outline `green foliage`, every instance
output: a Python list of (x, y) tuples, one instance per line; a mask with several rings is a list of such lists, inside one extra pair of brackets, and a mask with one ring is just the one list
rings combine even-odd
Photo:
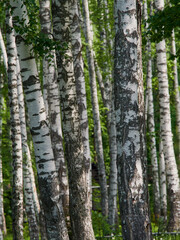
[[(175, 29), (177, 38), (179, 38), (180, 36), (179, 29), (180, 31), (180, 4), (179, 0), (171, 0), (169, 5), (165, 6), (164, 10), (156, 12), (154, 15), (149, 18), (148, 23), (149, 21), (149, 26), (148, 35), (150, 35), (151, 39), (151, 41), (156, 42), (158, 42), (165, 38), (170, 38), (172, 33), (172, 30)], [(178, 48), (177, 55), (179, 58), (180, 56), (180, 51)]]
[(107, 219), (103, 216), (102, 216), (101, 212), (96, 211), (92, 211), (92, 220), (93, 226), (95, 237), (101, 237), (106, 235), (110, 235), (112, 232), (112, 230), (107, 222)]

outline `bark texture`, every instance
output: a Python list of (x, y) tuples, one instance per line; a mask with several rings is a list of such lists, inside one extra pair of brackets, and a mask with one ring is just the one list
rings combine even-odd
[(114, 65), (115, 93), (115, 106), (116, 116), (117, 138), (117, 147), (118, 186), (123, 238), (127, 240), (132, 239), (139, 239), (143, 240), (151, 239), (151, 228), (150, 224), (147, 188), (146, 171), (144, 139), (144, 103), (143, 90), (142, 67), (141, 61), (140, 16), (140, 7), (139, 2), (133, 0), (129, 1), (119, 0), (115, 0), (115, 61)]
[[(171, 231), (180, 229), (180, 192), (179, 179), (175, 156), (174, 151), (172, 135), (171, 124), (170, 107), (169, 94), (168, 77), (167, 72), (167, 68), (166, 49), (165, 40), (163, 40), (157, 44), (156, 43), (157, 61), (158, 76), (159, 86), (159, 90), (160, 112), (160, 119), (161, 133), (163, 145), (163, 149), (165, 160), (167, 180), (170, 209), (170, 216), (168, 225), (168, 229)], [(164, 0), (156, 0), (155, 5), (157, 10), (163, 10), (164, 6)]]
[(102, 138), (100, 120), (99, 107), (97, 93), (96, 79), (95, 72), (94, 59), (92, 45), (92, 39), (90, 26), (89, 11), (88, 2), (87, 0), (83, 0), (82, 3), (83, 11), (84, 23), (85, 37), (87, 45), (87, 54), (88, 64), (89, 76), (91, 92), (91, 99), (93, 111), (94, 128), (95, 142), (95, 148), (97, 156), (98, 164), (98, 170), (100, 186), (101, 196), (101, 202), (102, 214), (105, 216), (109, 215), (108, 214), (108, 201), (107, 184), (105, 168), (104, 159), (103, 149)]
[[(58, 176), (55, 164), (51, 141), (49, 128), (47, 120), (45, 108), (43, 99), (37, 70), (34, 56), (32, 54), (30, 45), (28, 46), (24, 44), (23, 36), (16, 33), (16, 39), (18, 52), (20, 61), (21, 71), (23, 81), (23, 85), (28, 111), (30, 122), (30, 128), (33, 140), (39, 184), (40, 194), (45, 214), (48, 239), (54, 240), (69, 239), (65, 222), (61, 198), (60, 195), (60, 189)], [(14, 0), (16, 1), (11, 1), (11, 5), (14, 9), (13, 13), (13, 17), (17, 17), (17, 16), (27, 24), (28, 22), (27, 12), (25, 6), (21, 0)], [(14, 18), (14, 23), (17, 25), (16, 18)]]
[(82, 55), (82, 44), (81, 40), (80, 17), (79, 9), (77, 0), (75, 0), (70, 1), (70, 26), (71, 38), (72, 50), (73, 60), (74, 70), (74, 74), (76, 85), (77, 100), (80, 116), (80, 124), (83, 143), (84, 159), (85, 164), (87, 167), (88, 172), (87, 176), (88, 190), (89, 199), (88, 199), (90, 206), (91, 196), (91, 160), (90, 153), (89, 138), (88, 117), (87, 112), (86, 91), (85, 86), (84, 69), (84, 65)]
[(161, 203), (161, 217), (164, 224), (168, 223), (167, 222), (167, 196), (166, 173), (165, 162), (164, 158), (163, 147), (162, 140), (160, 140), (159, 153), (159, 161), (160, 177), (160, 187)]
[[(44, 56), (43, 61), (43, 86), (45, 103), (47, 115), (49, 116), (50, 128), (51, 138), (53, 150), (56, 166), (59, 176), (60, 185), (60, 189), (62, 197), (63, 207), (66, 215), (68, 215), (69, 201), (69, 194), (67, 174), (66, 164), (65, 162), (63, 144), (62, 128), (61, 123), (60, 106), (59, 87), (57, 81), (56, 58), (54, 50), (51, 50)], [(50, 9), (50, 0), (40, 0), (40, 14), (41, 30), (47, 38), (52, 39), (52, 27)], [(50, 61), (49, 56), (53, 56)]]
[(18, 57), (16, 61), (17, 79), (18, 100), (19, 106), (19, 114), (20, 118), (21, 134), (22, 141), (23, 161), (23, 177), (24, 187), (25, 203), (25, 207), (28, 220), (29, 228), (30, 239), (33, 240), (39, 240), (39, 233), (38, 224), (36, 216), (35, 206), (34, 195), (37, 195), (37, 191), (34, 187), (33, 185), (33, 181), (31, 176), (33, 171), (32, 166), (31, 157), (29, 147), (27, 143), (27, 135), (26, 124), (25, 113), (24, 98), (22, 84), (22, 80), (20, 72), (19, 60)]
[(12, 198), (12, 210), (13, 232), (13, 240), (23, 240), (23, 180), (22, 151), (21, 132), (19, 114), (18, 95), (17, 86), (16, 57), (17, 57), (15, 49), (16, 49), (15, 40), (15, 34), (12, 25), (12, 18), (8, 9), (6, 13), (6, 21), (7, 31), (6, 35), (7, 41), (8, 68), (8, 85), (10, 102), (11, 120), (11, 137), (12, 143), (13, 175)]
[(70, 212), (72, 232), (72, 239), (87, 240), (94, 239), (94, 235), (92, 227), (89, 202), (87, 179), (89, 167), (84, 160), (84, 151), (81, 128), (81, 118), (79, 113), (80, 111), (78, 104), (76, 85), (74, 73), (73, 58), (71, 50), (71, 42), (69, 28), (70, 28), (69, 9), (69, 1), (59, 0), (52, 0), (53, 28), (54, 39), (59, 40), (62, 45), (66, 45), (69, 47), (62, 52), (57, 51), (56, 56), (57, 54), (58, 77), (60, 85), (61, 106), (62, 112), (63, 132), (65, 143), (65, 155), (67, 160), (68, 168), (70, 199)]

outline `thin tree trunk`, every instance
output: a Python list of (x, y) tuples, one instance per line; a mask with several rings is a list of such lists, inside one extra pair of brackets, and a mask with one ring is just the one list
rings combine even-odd
[(2, 52), (3, 58), (5, 68), (6, 72), (8, 68), (7, 58), (7, 55), (5, 46), (2, 34), (1, 29), (0, 30), (0, 47)]
[[(165, 40), (163, 40), (156, 45), (157, 59), (157, 65), (159, 85), (159, 90), (160, 112), (160, 122), (162, 138), (164, 155), (165, 159), (168, 191), (170, 208), (170, 216), (168, 225), (168, 229), (172, 231), (174, 230), (178, 230), (180, 226), (180, 192), (179, 179), (177, 167), (175, 157), (173, 143), (171, 125), (170, 107), (169, 94), (168, 78), (167, 71), (167, 66), (166, 51)], [(155, 0), (156, 10), (163, 10), (164, 6), (164, 0)]]
[[(146, 48), (148, 53), (147, 72), (147, 96), (146, 96), (148, 100), (148, 122), (150, 137), (150, 152), (152, 168), (153, 188), (154, 208), (154, 213), (157, 221), (160, 215), (160, 194), (159, 179), (158, 164), (157, 157), (156, 144), (155, 131), (154, 112), (153, 98), (152, 83), (152, 69), (151, 50), (151, 43), (149, 39), (148, 40)], [(145, 1), (145, 5), (144, 12), (146, 20), (148, 19), (147, 10), (147, 1)], [(148, 28), (148, 25), (145, 27)]]
[[(57, 81), (55, 50), (50, 50), (43, 58), (43, 77), (44, 91), (46, 92), (47, 98), (45, 101), (47, 115), (49, 115), (51, 135), (51, 138), (54, 155), (56, 166), (59, 176), (60, 185), (63, 205), (64, 210), (67, 217), (69, 215), (68, 211), (69, 205), (69, 193), (66, 164), (64, 156), (63, 141), (61, 121), (60, 110), (60, 104), (59, 89)], [(50, 10), (50, 0), (40, 0), (40, 11), (41, 31), (50, 39), (52, 39), (52, 28)], [(54, 56), (49, 63), (49, 55)]]
[[(0, 209), (2, 216), (1, 214), (2, 220), (2, 230), (4, 235), (8, 234), (7, 233), (6, 222), (4, 213), (3, 198), (3, 181), (2, 164), (2, 160), (1, 158), (0, 165), (0, 184), (0, 189), (1, 202), (2, 200)], [(1, 72), (0, 77), (0, 112), (1, 116), (0, 121), (0, 136), (2, 136), (2, 121), (3, 103), (3, 95), (2, 90), (4, 85), (3, 82), (3, 75)], [(1, 51), (4, 52), (2, 55), (5, 68), (6, 68), (6, 74), (7, 72), (8, 67), (7, 60), (7, 55), (3, 38), (1, 32), (0, 34), (0, 43)], [(2, 139), (0, 139), (0, 148), (1, 150), (2, 140)]]
[(57, 57), (58, 77), (60, 84), (61, 107), (62, 111), (63, 132), (65, 143), (65, 150), (68, 168), (70, 199), (70, 212), (72, 232), (72, 239), (87, 240), (94, 239), (94, 235), (92, 227), (90, 210), (89, 205), (89, 201), (87, 180), (89, 169), (89, 165), (87, 166), (84, 162), (84, 150), (81, 129), (81, 118), (79, 112), (78, 100), (74, 73), (73, 60), (71, 49), (71, 42), (69, 28), (70, 28), (69, 9), (68, 1), (60, 0), (53, 0), (52, 3), (53, 27), (54, 39), (60, 41), (62, 45), (67, 45), (68, 47), (64, 50), (62, 55), (58, 50), (56, 53)]
[(107, 125), (109, 137), (110, 158), (111, 162), (110, 163), (110, 169), (109, 184), (109, 188), (108, 209), (108, 221), (111, 226), (115, 225), (116, 212), (117, 208), (117, 167), (116, 163), (117, 153), (116, 130), (116, 125), (114, 107), (114, 92), (112, 91), (112, 87), (110, 82), (109, 79), (106, 79), (106, 83), (104, 84), (100, 70), (98, 65), (96, 61), (95, 62), (95, 66), (97, 78), (100, 88), (104, 106), (107, 108)]
[(24, 187), (25, 203), (25, 207), (28, 220), (29, 228), (30, 239), (33, 240), (39, 240), (39, 232), (37, 220), (36, 215), (33, 193), (35, 191), (34, 195), (35, 193), (37, 196), (37, 191), (33, 187), (33, 185), (31, 177), (32, 168), (31, 157), (29, 149), (27, 142), (27, 137), (26, 124), (25, 115), (24, 98), (22, 85), (22, 81), (20, 71), (19, 60), (18, 58), (16, 64), (17, 74), (17, 86), (18, 92), (19, 112), (20, 117), (21, 135), (22, 140), (23, 160), (24, 158), (23, 165), (23, 173)]
[[(33, 56), (31, 50), (31, 46), (24, 45), (24, 40), (22, 36), (16, 33), (16, 39), (18, 52), (20, 61), (21, 71), (23, 82), (24, 91), (30, 120), (30, 127), (33, 140), (36, 161), (40, 194), (45, 214), (47, 231), (48, 239), (60, 240), (69, 239), (65, 222), (64, 215), (60, 193), (60, 189), (58, 175), (55, 164), (52, 146), (50, 136), (49, 126), (48, 126), (45, 108), (43, 99), (37, 70), (35, 60)], [(13, 14), (15, 24), (18, 24), (15, 17), (19, 17), (20, 20), (24, 19), (24, 24), (27, 24), (28, 22), (27, 12), (25, 6), (21, 0), (11, 1), (11, 5), (14, 9)]]
[(166, 226), (167, 220), (167, 192), (166, 175), (165, 162), (164, 158), (163, 147), (162, 141), (160, 138), (159, 151), (159, 161), (160, 177), (160, 186), (161, 202), (161, 216), (163, 224)]
[(144, 240), (151, 239), (151, 230), (148, 203), (148, 192), (146, 174), (145, 149), (144, 142), (144, 108), (143, 85), (141, 58), (141, 47), (140, 42), (141, 38), (140, 25), (140, 7), (138, 2), (132, 0), (130, 1), (125, 1), (115, 0), (115, 54), (114, 72), (115, 84), (115, 106), (116, 116), (117, 138), (117, 144), (118, 148), (117, 155), (118, 177), (118, 184), (120, 208), (122, 227), (123, 238), (127, 240), (138, 239)]
[(82, 2), (84, 21), (85, 37), (87, 45), (87, 55), (88, 63), (89, 75), (91, 91), (91, 99), (93, 111), (94, 128), (95, 142), (95, 148), (97, 156), (98, 164), (98, 170), (100, 186), (101, 196), (101, 200), (102, 214), (105, 216), (109, 215), (108, 214), (108, 201), (107, 184), (105, 168), (104, 159), (103, 148), (101, 130), (98, 99), (97, 94), (96, 78), (95, 74), (94, 59), (92, 46), (92, 42), (90, 30), (90, 26), (89, 11), (88, 2), (87, 0), (83, 0)]
[(14, 31), (12, 27), (12, 17), (10, 17), (9, 8), (7, 11), (6, 21), (7, 31), (6, 35), (7, 41), (8, 68), (8, 84), (10, 100), (11, 112), (11, 138), (12, 142), (13, 172), (13, 176), (12, 199), (12, 205), (13, 237), (14, 240), (23, 240), (23, 180), (22, 151), (21, 132), (19, 115), (18, 96), (17, 86), (16, 57), (16, 53), (15, 36)]
[[(178, 76), (177, 65), (177, 61), (176, 57), (175, 57), (173, 63), (174, 63), (173, 68), (174, 81), (175, 97), (176, 114), (176, 123), (178, 135), (178, 157), (180, 160), (180, 98), (179, 89)], [(173, 29), (172, 36), (172, 54), (175, 56), (176, 56), (176, 51), (175, 34)]]

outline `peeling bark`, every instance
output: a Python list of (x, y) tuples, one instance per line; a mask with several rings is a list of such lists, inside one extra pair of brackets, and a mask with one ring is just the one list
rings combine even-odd
[(90, 210), (89, 205), (89, 201), (87, 179), (89, 169), (89, 165), (87, 166), (84, 161), (84, 151), (81, 127), (81, 118), (79, 112), (78, 99), (74, 72), (73, 59), (71, 48), (70, 30), (69, 7), (69, 1), (59, 0), (52, 0), (53, 29), (54, 39), (58, 41), (63, 45), (69, 46), (61, 52), (57, 51), (56, 53), (57, 57), (58, 77), (60, 87), (60, 91), (62, 115), (62, 122), (65, 145), (65, 155), (67, 160), (68, 168), (70, 199), (70, 213), (72, 233), (72, 239), (85, 240), (95, 239), (92, 227)]
[(117, 131), (117, 144), (118, 148), (117, 153), (118, 181), (119, 198), (123, 238), (126, 239), (139, 239), (143, 240), (151, 239), (151, 228), (150, 224), (148, 200), (146, 172), (144, 137), (144, 107), (143, 84), (142, 73), (141, 52), (140, 11), (140, 7), (138, 2), (133, 0), (129, 1), (119, 0), (115, 0), (115, 63), (114, 61), (115, 97), (116, 125)]

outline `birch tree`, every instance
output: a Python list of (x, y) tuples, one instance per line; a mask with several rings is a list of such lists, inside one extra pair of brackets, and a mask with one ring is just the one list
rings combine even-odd
[[(60, 195), (60, 189), (58, 176), (55, 164), (51, 141), (50, 136), (49, 127), (47, 121), (46, 113), (36, 66), (35, 59), (31, 51), (32, 46), (28, 45), (27, 47), (24, 42), (23, 35), (19, 35), (17, 31), (16, 36), (17, 47), (20, 61), (21, 71), (23, 81), (23, 85), (28, 111), (30, 122), (30, 127), (33, 140), (36, 162), (38, 176), (38, 180), (41, 198), (45, 214), (48, 239), (60, 240), (63, 239), (69, 239), (65, 222), (61, 198)], [(28, 25), (28, 21), (27, 12), (25, 6), (21, 0), (17, 0), (15, 1), (11, 1), (11, 6), (14, 10), (13, 9), (14, 24), (18, 24), (17, 17), (24, 22), (25, 25)]]
[(60, 91), (62, 115), (64, 142), (65, 140), (65, 155), (67, 160), (68, 168), (70, 199), (70, 213), (72, 233), (72, 239), (94, 239), (94, 235), (92, 227), (90, 211), (88, 197), (89, 199), (88, 192), (87, 180), (89, 169), (89, 165), (86, 165), (84, 161), (84, 153), (81, 126), (81, 118), (79, 113), (82, 110), (79, 110), (76, 86), (74, 73), (73, 58), (71, 48), (71, 42), (69, 28), (70, 28), (69, 9), (68, 1), (56, 0), (52, 0), (53, 29), (54, 39), (61, 42), (62, 45), (67, 45), (68, 47), (61, 52), (57, 51), (56, 53), (57, 57), (58, 77), (60, 85)]
[[(45, 103), (47, 115), (49, 116), (52, 145), (53, 149), (56, 166), (58, 172), (61, 190), (62, 199), (64, 210), (66, 215), (68, 215), (69, 195), (67, 172), (65, 160), (64, 156), (63, 141), (61, 121), (60, 110), (60, 104), (59, 89), (57, 81), (56, 58), (55, 54), (55, 50), (50, 50), (43, 58), (43, 81), (44, 89), (43, 87)], [(41, 30), (45, 37), (52, 39), (52, 30), (50, 2), (49, 0), (40, 0), (40, 14)], [(49, 56), (52, 56), (51, 60)]]
[[(166, 50), (165, 39), (156, 44), (157, 60), (158, 79), (159, 83), (159, 90), (160, 112), (160, 122), (163, 146), (164, 155), (165, 159), (168, 190), (170, 210), (170, 216), (168, 226), (168, 230), (175, 230), (179, 229), (180, 225), (180, 192), (179, 179), (177, 167), (175, 157), (173, 145), (172, 133), (171, 126), (170, 105), (169, 98), (169, 89), (168, 84), (167, 67)], [(164, 8), (164, 0), (156, 0), (155, 3), (156, 9), (160, 11)]]
[(167, 222), (167, 195), (166, 174), (165, 161), (164, 157), (163, 148), (162, 140), (160, 140), (159, 153), (159, 161), (160, 177), (160, 188), (161, 204), (161, 217), (164, 224), (168, 223)]
[(97, 156), (98, 166), (98, 170), (100, 186), (101, 196), (101, 202), (102, 214), (105, 216), (109, 215), (108, 214), (108, 201), (107, 184), (105, 168), (104, 159), (104, 158), (101, 129), (100, 120), (99, 107), (97, 94), (96, 77), (95, 72), (94, 59), (92, 45), (92, 39), (90, 26), (89, 11), (88, 2), (87, 0), (83, 0), (82, 3), (83, 11), (84, 23), (85, 37), (87, 45), (87, 54), (88, 64), (89, 76), (91, 92), (91, 98), (93, 113), (94, 128), (95, 142), (95, 148)]
[(115, 91), (115, 105), (116, 117), (117, 139), (117, 144), (118, 148), (117, 153), (118, 181), (119, 200), (121, 217), (123, 239), (151, 239), (151, 230), (148, 206), (147, 191), (146, 166), (145, 159), (144, 134), (144, 110), (143, 87), (141, 56), (141, 47), (140, 43), (141, 38), (140, 25), (140, 11), (141, 7), (137, 1), (132, 0), (127, 2), (127, 1), (116, 0), (114, 5), (115, 13), (115, 50), (114, 69)]
[[(37, 192), (36, 187), (35, 189), (33, 185), (32, 172), (33, 172), (31, 158), (30, 151), (27, 142), (27, 135), (26, 124), (25, 115), (24, 98), (22, 84), (22, 79), (20, 73), (19, 59), (17, 57), (16, 64), (17, 80), (18, 100), (19, 107), (20, 123), (21, 128), (22, 148), (24, 161), (23, 162), (23, 177), (24, 187), (25, 203), (25, 207), (28, 220), (29, 228), (30, 239), (33, 240), (39, 240), (39, 232), (35, 208), (35, 203), (34, 199), (37, 198)], [(38, 199), (35, 200), (38, 201)]]
[[(157, 221), (160, 215), (160, 194), (159, 179), (158, 164), (156, 146), (155, 130), (154, 113), (153, 93), (152, 88), (152, 68), (151, 49), (151, 44), (150, 39), (148, 39), (147, 44), (148, 59), (147, 66), (147, 96), (146, 96), (148, 100), (148, 124), (150, 136), (150, 152), (152, 168), (153, 189), (154, 207), (154, 213)], [(144, 8), (145, 20), (148, 20), (147, 9), (147, 2), (146, 0), (144, 4)], [(148, 28), (148, 24), (147, 22), (146, 28)]]
[(6, 36), (7, 42), (8, 69), (8, 84), (10, 101), (11, 111), (11, 133), (12, 147), (13, 169), (13, 180), (12, 195), (12, 199), (13, 233), (13, 240), (23, 240), (23, 177), (22, 154), (21, 130), (20, 126), (19, 111), (18, 100), (16, 66), (16, 54), (15, 47), (16, 49), (15, 40), (15, 36), (14, 31), (12, 27), (12, 18), (9, 13), (9, 10), (7, 10), (6, 22), (7, 30)]
[(77, 100), (80, 116), (80, 124), (83, 143), (84, 160), (85, 164), (89, 170), (88, 175), (87, 173), (88, 191), (89, 198), (88, 200), (90, 205), (91, 205), (90, 200), (91, 202), (91, 160), (90, 153), (89, 138), (88, 117), (87, 112), (86, 91), (85, 86), (84, 69), (84, 65), (82, 55), (81, 29), (80, 28), (80, 12), (77, 0), (73, 1), (70, 1), (70, 9), (69, 7), (70, 15), (70, 28), (71, 38), (72, 50), (73, 60), (74, 70), (74, 74), (76, 85)]

